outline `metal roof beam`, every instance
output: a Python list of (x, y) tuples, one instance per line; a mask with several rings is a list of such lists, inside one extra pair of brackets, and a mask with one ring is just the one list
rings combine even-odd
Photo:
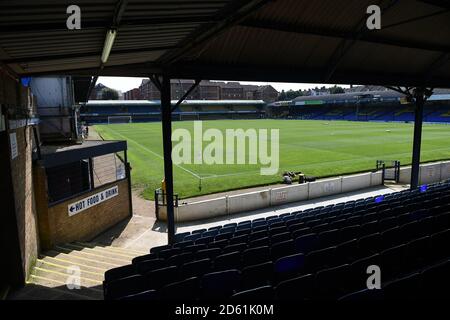
[[(206, 65), (184, 63), (179, 65), (174, 66), (170, 73), (171, 78), (188, 79), (196, 78), (207, 79), (233, 80), (238, 81), (259, 81), (288, 82), (299, 83), (303, 82), (314, 83), (323, 83), (323, 74), (319, 71), (315, 69), (310, 69), (277, 67), (265, 68), (259, 65), (251, 66), (241, 65), (237, 66), (223, 65), (216, 65), (212, 64)], [(367, 72), (338, 71), (330, 79), (330, 83), (343, 84), (352, 84), (389, 85), (419, 86), (448, 87), (448, 81), (445, 77), (443, 78), (435, 76), (426, 81), (422, 76), (412, 76), (411, 74)]]
[(175, 62), (184, 55), (200, 45), (210, 40), (226, 29), (238, 23), (265, 5), (274, 0), (234, 0), (231, 4), (220, 10), (214, 18), (216, 22), (213, 24), (208, 24), (201, 27), (195, 31), (181, 44), (181, 48), (165, 55), (158, 61), (162, 64), (168, 65)]
[[(215, 22), (209, 17), (202, 15), (198, 16), (190, 17), (170, 17), (166, 18), (162, 17), (144, 18), (129, 20), (121, 20), (120, 26), (138, 26), (142, 25), (146, 26), (163, 25), (163, 26), (189, 23), (192, 24), (198, 24), (211, 23)], [(0, 29), (0, 35), (5, 34), (29, 32), (38, 32), (67, 31), (67, 26), (63, 23), (58, 22), (54, 23), (50, 23), (19, 25), (13, 25), (12, 29), (8, 28)], [(103, 29), (108, 26), (108, 21), (82, 21), (82, 29)]]
[(430, 79), (434, 73), (447, 63), (449, 62), (450, 58), (450, 53), (448, 52), (441, 54), (427, 69), (424, 76), (425, 80), (426, 81)]
[(119, 1), (115, 9), (115, 14), (114, 12), (113, 20), (111, 28), (118, 28), (120, 24), (127, 5), (128, 4), (128, 0), (119, 0)]
[[(37, 56), (23, 57), (12, 59), (7, 59), (3, 60), (3, 63), (8, 64), (19, 63), (26, 63), (43, 61), (47, 61), (64, 59), (93, 57), (98, 56), (99, 52), (95, 51), (96, 52), (78, 53), (55, 55)], [(145, 48), (122, 50), (116, 50), (111, 52), (111, 55), (116, 54), (129, 54), (145, 52), (154, 51), (159, 51), (170, 50), (178, 47), (175, 46), (169, 46), (167, 47), (159, 47)]]
[(341, 39), (350, 41), (357, 40), (377, 44), (381, 44), (395, 46), (405, 48), (442, 52), (450, 52), (450, 46), (446, 46), (420, 43), (418, 42), (406, 40), (385, 38), (374, 34), (365, 34), (356, 39), (355, 33), (344, 32), (340, 32), (333, 29), (318, 27), (313, 27), (304, 25), (292, 24), (275, 21), (250, 19), (244, 21), (239, 24), (240, 26), (284, 32), (333, 38)]
[[(348, 41), (347, 39), (343, 39), (334, 52), (328, 63), (324, 77), (324, 82), (328, 83), (334, 72), (335, 72), (339, 65), (346, 55), (363, 35), (367, 34), (370, 30), (366, 27), (366, 14), (364, 11), (364, 15), (358, 23), (353, 32), (355, 35), (354, 39)], [(386, 4), (382, 6), (383, 0), (380, 0), (377, 5), (381, 7), (381, 11), (384, 13), (393, 7), (397, 4), (399, 0), (389, 0)]]
[(419, 0), (422, 2), (438, 7), (448, 9), (450, 9), (450, 3), (448, 1), (444, 0)]

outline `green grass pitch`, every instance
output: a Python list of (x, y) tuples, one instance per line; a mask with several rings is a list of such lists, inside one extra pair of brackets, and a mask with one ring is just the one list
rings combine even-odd
[[(181, 198), (253, 186), (280, 182), (282, 171), (301, 171), (308, 175), (319, 177), (331, 176), (374, 169), (377, 160), (400, 160), (402, 165), (411, 164), (413, 124), (310, 120), (216, 120), (212, 121), (203, 121), (203, 130), (214, 128), (221, 130), (241, 128), (245, 130), (249, 128), (260, 129), (280, 129), (280, 169), (277, 175), (263, 176), (259, 174), (259, 165), (206, 165), (184, 164), (180, 166), (174, 166), (174, 188)], [(163, 178), (163, 156), (161, 123), (137, 123), (131, 124), (96, 125), (94, 129), (106, 140), (128, 140), (128, 158), (132, 167), (132, 186), (143, 188), (145, 198), (152, 199), (154, 190), (159, 187)], [(450, 125), (429, 124), (423, 126), (423, 137), (421, 162), (450, 158)], [(173, 128), (185, 128), (193, 132), (193, 121), (173, 122)]]

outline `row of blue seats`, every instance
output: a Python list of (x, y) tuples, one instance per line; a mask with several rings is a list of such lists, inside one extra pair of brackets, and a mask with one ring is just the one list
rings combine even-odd
[[(220, 233), (224, 233), (242, 230), (249, 228), (253, 228), (265, 225), (276, 225), (282, 222), (288, 223), (296, 219), (303, 220), (314, 215), (316, 219), (324, 219), (326, 214), (333, 216), (342, 216), (352, 212), (363, 212), (370, 213), (372, 208), (378, 211), (389, 208), (392, 203), (402, 201), (402, 198), (408, 197), (410, 190), (407, 194), (401, 192), (384, 196), (374, 197), (356, 201), (351, 201), (344, 203), (300, 211), (282, 214), (278, 216), (271, 216), (264, 218), (260, 218), (253, 220), (242, 221), (238, 223), (229, 223), (222, 226), (215, 226), (208, 229), (201, 229), (190, 232), (184, 232), (176, 235), (175, 240), (177, 242), (188, 240), (195, 240), (206, 237), (215, 236)], [(409, 203), (404, 201), (401, 203), (406, 205)], [(419, 189), (414, 192), (420, 194)], [(420, 201), (420, 197), (416, 200)], [(445, 199), (441, 200), (445, 203)]]
[[(153, 248), (150, 254), (135, 258), (132, 265), (110, 270), (105, 274), (105, 294), (107, 298), (116, 298), (130, 294), (130, 290), (136, 293), (145, 288), (132, 286), (138, 278), (146, 289), (159, 291), (171, 281), (175, 279), (183, 281), (188, 277), (193, 276), (200, 278), (209, 272), (230, 269), (244, 270), (254, 268), (251, 274), (258, 275), (256, 279), (272, 285), (283, 279), (281, 275), (296, 276), (306, 273), (318, 272), (322, 268), (333, 268), (341, 264), (353, 265), (359, 259), (364, 263), (375, 262), (383, 264), (383, 268), (389, 276), (399, 276), (412, 268), (425, 266), (450, 256), (450, 252), (447, 244), (450, 240), (450, 224), (449, 199), (450, 190), (448, 182), (411, 191), (405, 191), (387, 195), (380, 202), (373, 199), (363, 199), (329, 207), (316, 208), (302, 213), (287, 214), (276, 218), (282, 220), (270, 223), (275, 217), (251, 222), (250, 228), (237, 230), (239, 225), (233, 225), (234, 231), (217, 234), (224, 239), (215, 239), (211, 242), (200, 243), (209, 237), (179, 242), (172, 246), (164, 246)], [(359, 219), (371, 217), (366, 223), (361, 225), (341, 225), (339, 229), (332, 228), (343, 222), (353, 223)], [(261, 273), (257, 272), (259, 263), (263, 265), (271, 262), (274, 268), (272, 273), (267, 268)], [(269, 274), (277, 274), (275, 283), (270, 279)], [(343, 235), (347, 235), (349, 240), (343, 243)], [(229, 227), (216, 229), (224, 230)]]

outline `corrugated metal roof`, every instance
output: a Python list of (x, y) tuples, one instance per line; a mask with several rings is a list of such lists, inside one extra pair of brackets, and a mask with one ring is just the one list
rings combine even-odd
[[(87, 0), (75, 1), (81, 10), (81, 30), (67, 30), (66, 25), (67, 14), (65, 9), (74, 1), (58, 1), (40, 0), (10, 1), (0, 1), (0, 59), (19, 74), (73, 70), (99, 67), (107, 29), (112, 26), (116, 9), (120, 2), (116, 0)], [(157, 1), (129, 0), (119, 23), (117, 35), (107, 66), (153, 62), (178, 45), (202, 25), (212, 21), (215, 15), (228, 4), (231, 0), (205, 0), (187, 1), (181, 0)]]
[[(270, 3), (237, 25), (224, 32), (206, 45), (191, 53), (191, 57), (184, 60), (192, 64), (185, 73), (214, 74), (224, 79), (233, 78), (232, 72), (237, 73), (235, 79), (242, 79), (303, 82), (387, 84), (407, 85), (416, 84), (424, 84), (450, 86), (450, 64), (448, 60), (449, 44), (446, 40), (450, 38), (450, 6), (441, 8), (442, 1), (435, 5), (422, 1), (378, 1), (382, 9), (382, 30), (368, 31), (365, 25), (367, 7), (378, 2), (370, 1), (333, 1), (279, 0)], [(225, 68), (237, 67), (227, 74)]]
[[(82, 10), (82, 30), (65, 30), (66, 8), (72, 1), (28, 0), (7, 0), (0, 2), (0, 60), (19, 74), (66, 72), (71, 74), (86, 75), (145, 76), (165, 70), (174, 78), (240, 80), (401, 85), (424, 85), (450, 87), (450, 43), (450, 6), (446, 1), (428, 0), (348, 0), (344, 1), (326, 0), (187, 0), (153, 1), (133, 0), (128, 1), (118, 26), (118, 34), (109, 61), (99, 73), (98, 68), (106, 30), (111, 27), (117, 7), (121, 2), (117, 0), (86, 0), (76, 1)], [(382, 30), (369, 31), (365, 26), (367, 6), (378, 3), (382, 9)]]

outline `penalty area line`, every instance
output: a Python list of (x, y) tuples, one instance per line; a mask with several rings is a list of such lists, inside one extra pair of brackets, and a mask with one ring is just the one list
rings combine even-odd
[[(130, 138), (128, 138), (125, 136), (115, 131), (114, 132), (125, 140), (129, 141), (135, 144), (145, 151), (163, 160), (164, 160), (164, 157), (153, 151), (149, 149), (141, 144)], [(195, 177), (199, 179), (203, 178), (197, 174), (196, 173), (181, 166), (176, 164), (173, 164), (174, 166), (179, 168), (190, 174)]]

